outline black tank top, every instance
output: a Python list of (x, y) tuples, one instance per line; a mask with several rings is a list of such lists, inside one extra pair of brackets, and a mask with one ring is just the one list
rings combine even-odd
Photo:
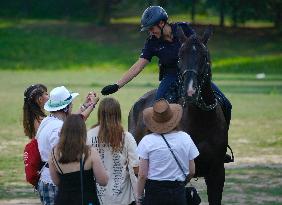
[[(67, 173), (63, 173), (53, 153), (53, 157), (55, 160), (55, 162), (60, 171), (61, 172), (58, 172), (60, 180), (60, 182), (58, 186), (58, 194), (55, 201), (55, 205), (61, 205), (65, 204), (70, 205), (81, 205), (81, 188), (80, 171), (78, 171)], [(84, 201), (84, 205), (88, 205), (92, 203), (92, 205), (95, 205), (100, 204), (98, 199), (97, 192), (96, 183), (95, 179), (93, 175), (93, 169), (88, 169), (90, 170), (83, 170), (83, 186), (84, 194), (83, 192)], [(83, 162), (83, 168), (84, 166), (85, 162), (85, 158)]]

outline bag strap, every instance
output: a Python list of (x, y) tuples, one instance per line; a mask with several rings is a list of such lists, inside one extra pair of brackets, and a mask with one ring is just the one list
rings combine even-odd
[[(54, 146), (52, 149), (52, 155), (53, 155), (52, 159), (56, 160), (55, 161), (56, 166), (59, 170), (61, 173), (62, 175), (63, 173), (63, 172), (58, 163), (55, 156), (54, 151)], [(54, 162), (54, 161), (53, 160), (53, 162)]]
[(163, 134), (161, 134), (162, 137), (168, 147), (174, 158), (178, 166), (181, 170), (183, 174), (185, 177), (185, 183), (187, 179), (187, 176), (184, 171), (182, 167), (176, 157), (174, 153), (169, 144), (165, 138)]
[(85, 204), (84, 203), (84, 197), (83, 182), (83, 178), (84, 166), (84, 162), (82, 161), (82, 157), (80, 160), (80, 174), (81, 188), (81, 205)]
[(36, 133), (35, 139), (38, 139), (38, 137), (42, 131), (44, 127), (46, 127), (48, 123), (45, 123), (45, 121), (42, 123), (43, 120), (42, 120), (39, 127), (38, 128), (37, 132)]

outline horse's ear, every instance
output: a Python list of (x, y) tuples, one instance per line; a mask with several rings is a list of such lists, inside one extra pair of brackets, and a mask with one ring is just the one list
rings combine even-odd
[(187, 38), (182, 29), (181, 26), (178, 25), (177, 28), (177, 35), (182, 45), (187, 39)]
[(205, 29), (202, 39), (203, 44), (206, 45), (207, 45), (209, 38), (211, 37), (212, 33), (213, 30), (211, 25), (209, 25), (208, 28)]

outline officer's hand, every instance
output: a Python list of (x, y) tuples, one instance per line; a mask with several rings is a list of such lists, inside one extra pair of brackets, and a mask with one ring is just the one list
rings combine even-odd
[(114, 93), (118, 91), (119, 87), (117, 84), (112, 84), (114, 85), (108, 85), (103, 88), (101, 92), (102, 94), (103, 95), (108, 95)]

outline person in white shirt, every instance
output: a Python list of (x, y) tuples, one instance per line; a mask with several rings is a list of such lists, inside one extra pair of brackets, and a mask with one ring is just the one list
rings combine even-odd
[[(50, 99), (45, 103), (44, 108), (45, 110), (50, 112), (50, 115), (44, 118), (41, 123), (38, 129), (36, 136), (38, 143), (38, 148), (40, 153), (41, 159), (44, 163), (38, 184), (38, 191), (41, 201), (43, 205), (54, 205), (55, 199), (57, 192), (57, 188), (53, 182), (50, 175), (48, 162), (48, 158), (50, 154), (53, 147), (58, 143), (59, 139), (59, 134), (62, 127), (63, 123), (67, 116), (71, 114), (72, 110), (72, 102), (79, 94), (70, 92), (63, 86), (54, 88), (50, 93)], [(85, 120), (89, 116), (99, 99), (94, 92), (90, 92), (86, 98), (86, 100), (77, 113), (77, 114), (81, 114)]]
[[(191, 138), (188, 134), (178, 129), (178, 125), (181, 119), (183, 111), (181, 106), (177, 104), (169, 104), (165, 99), (160, 99), (154, 103), (153, 107), (148, 108), (143, 111), (143, 119), (147, 128), (151, 133), (143, 137), (138, 146), (137, 150), (140, 160), (137, 187), (137, 196), (138, 198), (137, 205), (141, 204), (142, 199), (144, 205), (186, 205), (185, 190), (185, 182), (189, 181), (195, 173), (195, 165), (194, 160), (199, 154), (198, 150)], [(169, 148), (168, 145), (170, 146), (177, 160), (182, 168), (181, 170)], [(145, 197), (142, 196), (144, 192), (145, 187)], [(166, 143), (167, 140), (168, 146)]]
[(109, 175), (109, 180), (107, 186), (104, 187), (99, 185), (97, 187), (99, 200), (101, 205), (125, 205), (134, 204), (137, 179), (134, 173), (138, 174), (138, 162), (139, 164), (138, 156), (136, 151), (137, 145), (135, 140), (131, 134), (123, 129), (121, 122), (121, 110), (119, 102), (113, 98), (105, 98), (99, 103), (98, 114), (98, 123), (89, 130), (87, 134), (87, 144), (92, 146), (97, 149), (105, 167)]

